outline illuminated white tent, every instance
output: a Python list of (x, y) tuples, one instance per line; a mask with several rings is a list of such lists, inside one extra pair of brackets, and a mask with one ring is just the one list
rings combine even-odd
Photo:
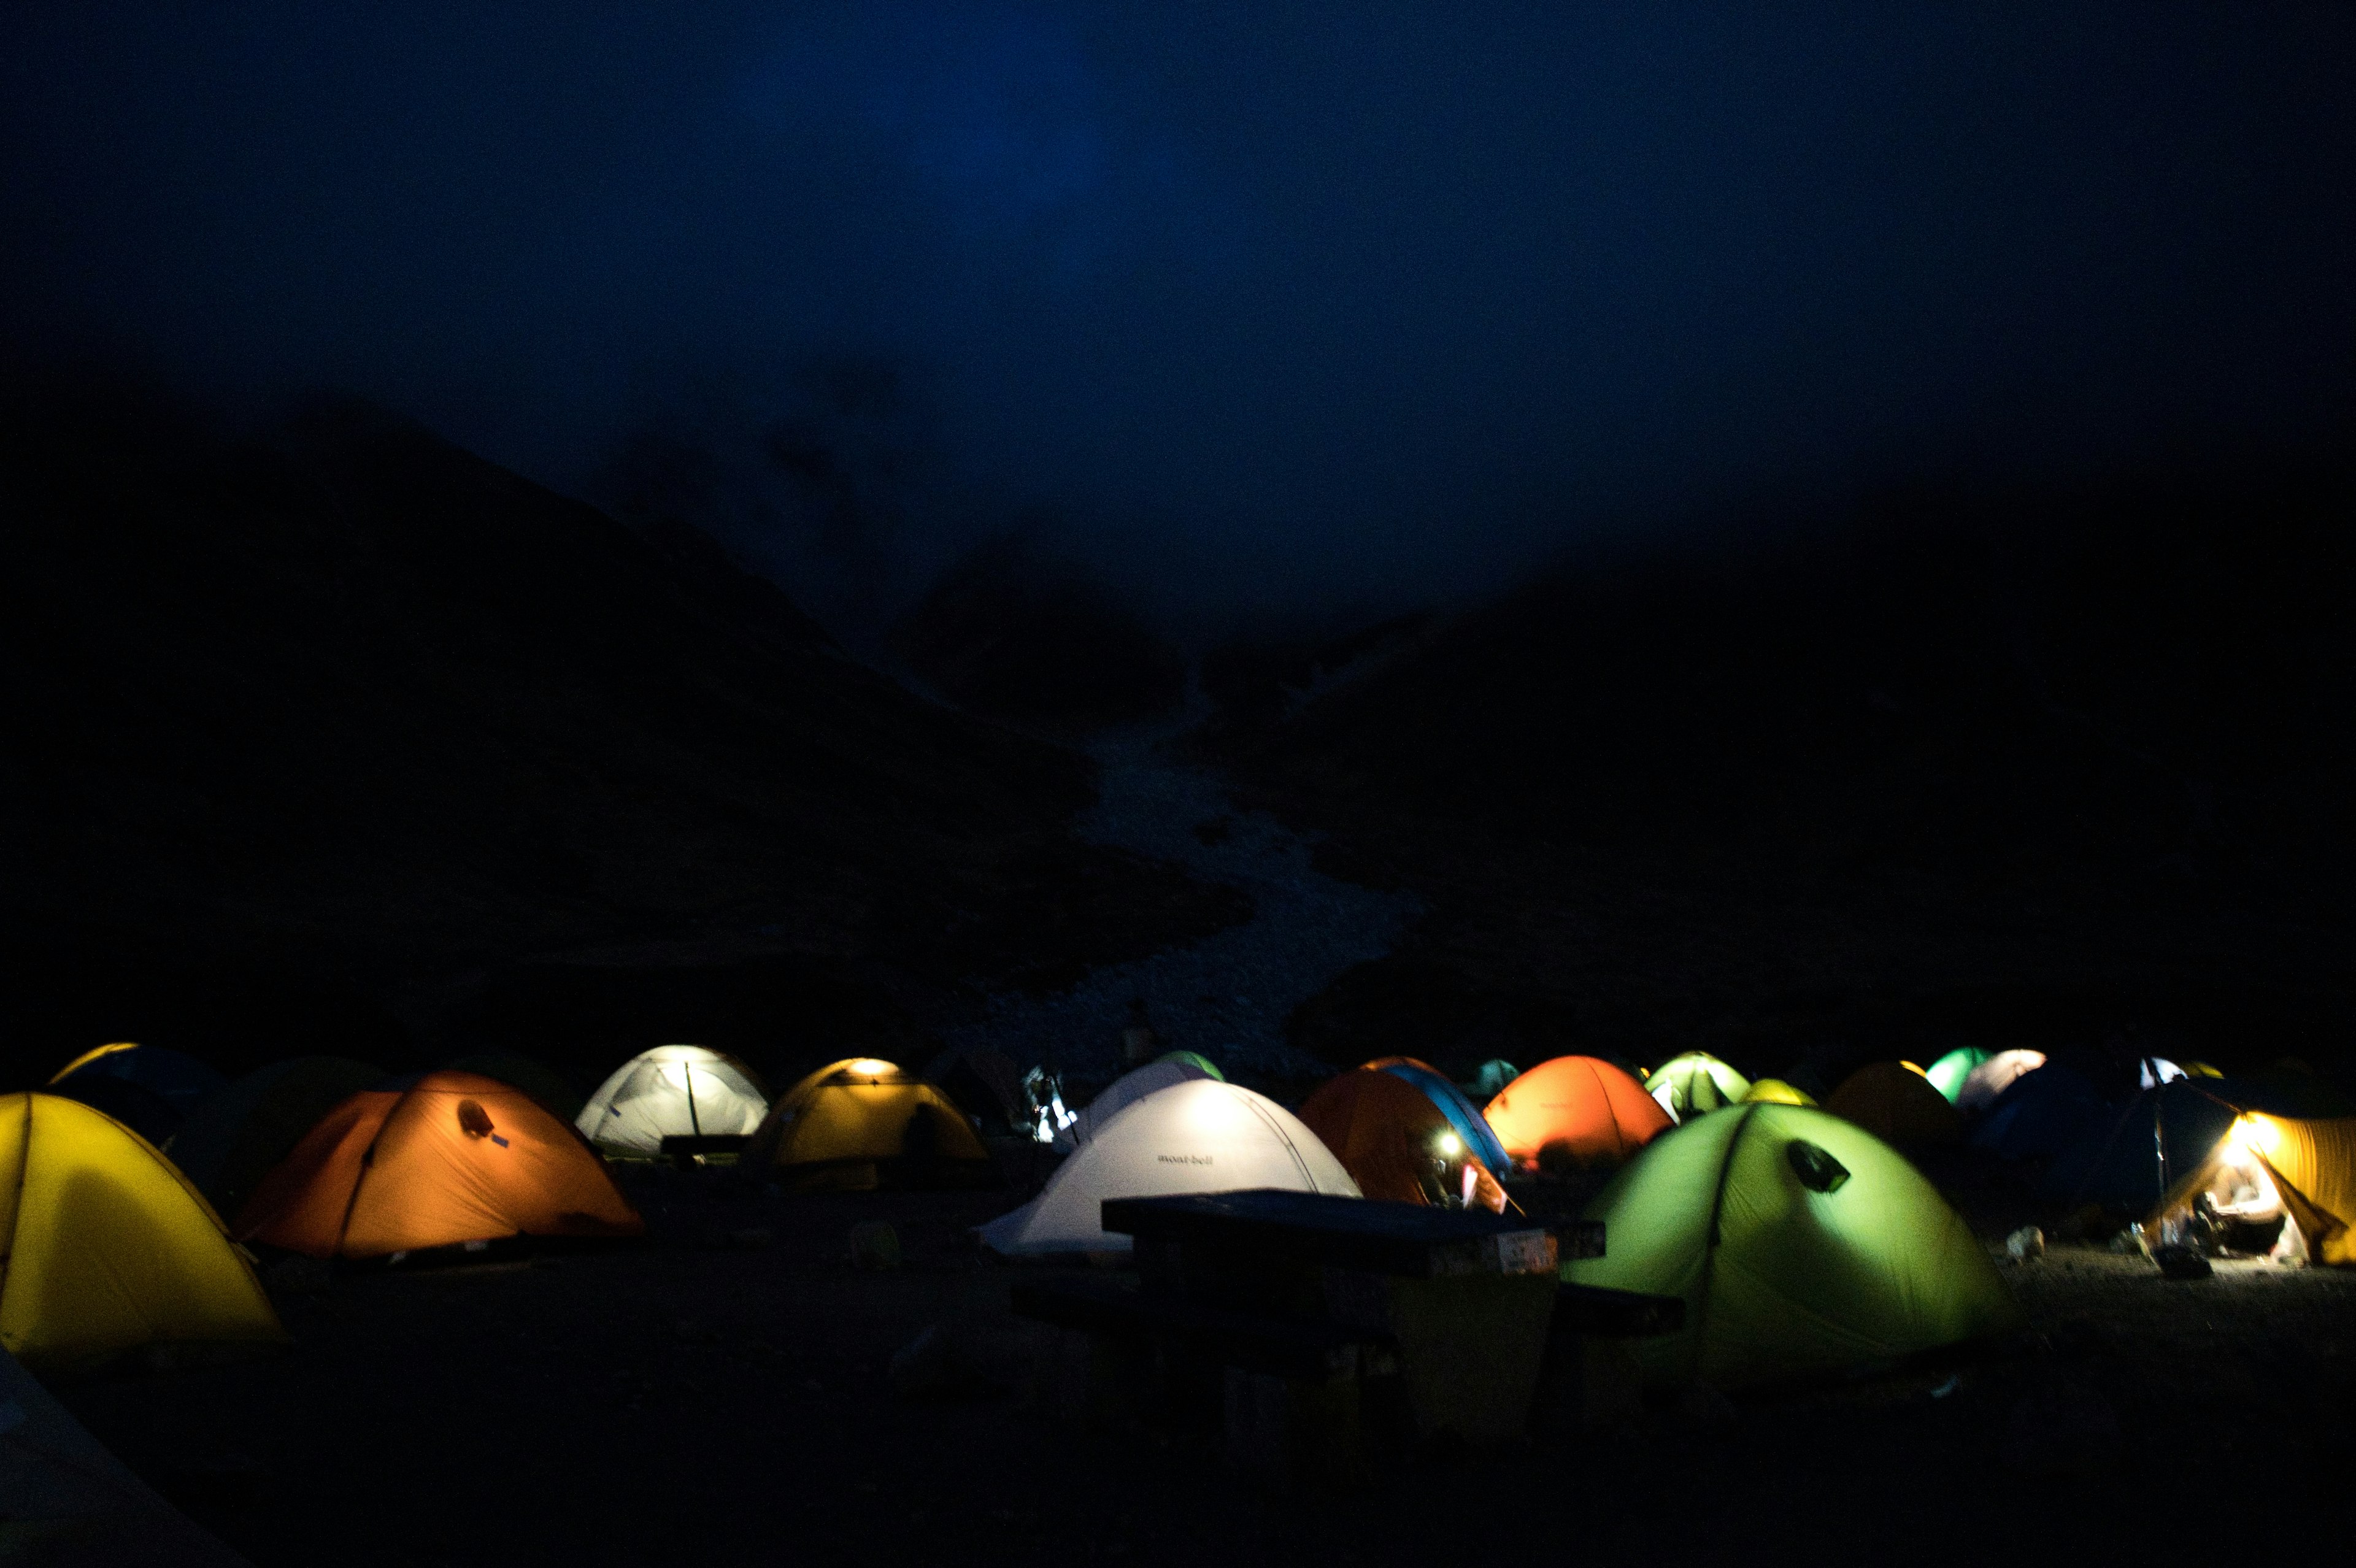
[(768, 1104), (758, 1080), (736, 1059), (699, 1046), (673, 1044), (653, 1048), (625, 1063), (603, 1083), (576, 1118), (576, 1127), (598, 1147), (619, 1153), (650, 1155), (659, 1154), (664, 1136), (749, 1136), (759, 1126)]
[(1056, 1172), (1037, 1199), (980, 1228), (982, 1242), (1002, 1254), (1123, 1252), (1131, 1247), (1130, 1238), (1103, 1231), (1099, 1206), (1108, 1199), (1269, 1188), (1355, 1197), (1363, 1195), (1343, 1166), (1310, 1129), (1276, 1102), (1231, 1083), (1199, 1078), (1167, 1086), (1137, 1100), (1103, 1125)]
[(1051, 1141), (1055, 1150), (1068, 1155), (1091, 1139), (1119, 1113), (1149, 1094), (1181, 1083), (1211, 1079), (1211, 1074), (1191, 1061), (1165, 1058), (1133, 1070), (1110, 1083), (1079, 1112), (1072, 1123), (1055, 1133)]

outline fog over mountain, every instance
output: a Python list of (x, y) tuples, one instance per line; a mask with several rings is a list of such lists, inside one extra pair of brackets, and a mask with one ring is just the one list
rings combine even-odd
[(1685, 5), (1674, 7), (972, 5), (607, 6), (12, 5), (0, 20), (0, 321), (15, 355), (105, 353), (259, 411), (316, 383), (364, 394), (543, 483), (626, 510), (633, 500), (690, 510), (854, 641), (872, 635), (975, 541), (1015, 528), (1135, 587), (1177, 624), (1407, 603), (1494, 586), (1586, 538), (1931, 469), (2111, 466), (2180, 443), (2306, 439), (2350, 407), (2356, 14), (2318, 3), (2239, 7), (2125, 1), (2055, 7)]

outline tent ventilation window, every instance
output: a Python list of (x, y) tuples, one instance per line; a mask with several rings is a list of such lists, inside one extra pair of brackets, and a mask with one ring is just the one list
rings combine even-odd
[(1786, 1157), (1802, 1184), (1812, 1190), (1826, 1193), (1835, 1191), (1849, 1179), (1850, 1171), (1821, 1146), (1803, 1140), (1794, 1140), (1785, 1146)]
[(461, 1100), (457, 1107), (457, 1118), (463, 1130), (473, 1136), (483, 1137), (490, 1136), (495, 1128), (492, 1119), (483, 1106), (476, 1100), (468, 1098)]

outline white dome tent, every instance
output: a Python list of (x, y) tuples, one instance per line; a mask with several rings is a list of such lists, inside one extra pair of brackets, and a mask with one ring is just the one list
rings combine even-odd
[(1093, 1138), (1124, 1109), (1151, 1094), (1181, 1083), (1210, 1079), (1212, 1075), (1192, 1062), (1166, 1058), (1135, 1069), (1111, 1083), (1077, 1114), (1071, 1123), (1056, 1131), (1050, 1141), (1056, 1152), (1069, 1154)]
[(980, 1228), (983, 1243), (1005, 1255), (1127, 1251), (1131, 1240), (1101, 1229), (1101, 1203), (1108, 1199), (1270, 1188), (1354, 1197), (1363, 1194), (1337, 1159), (1305, 1125), (1276, 1103), (1234, 1083), (1198, 1078), (1162, 1088), (1130, 1104), (1099, 1127), (1057, 1171), (1036, 1200)]
[(613, 1152), (650, 1156), (659, 1154), (665, 1136), (747, 1136), (758, 1127), (767, 1109), (766, 1096), (752, 1072), (732, 1057), (698, 1046), (671, 1043), (645, 1051), (620, 1067), (601, 1084), (577, 1116), (575, 1125), (596, 1147)]

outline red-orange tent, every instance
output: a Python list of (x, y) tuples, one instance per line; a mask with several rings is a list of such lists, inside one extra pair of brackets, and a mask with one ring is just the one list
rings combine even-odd
[(1465, 1168), (1473, 1170), (1473, 1201), (1502, 1212), (1505, 1193), (1478, 1158), (1468, 1151), (1445, 1115), (1422, 1090), (1392, 1073), (1374, 1068), (1360, 1068), (1342, 1074), (1321, 1086), (1300, 1108), (1299, 1116), (1344, 1166), (1366, 1198), (1429, 1204), (1439, 1192), (1461, 1197)]
[(1612, 1168), (1623, 1163), (1653, 1138), (1675, 1124), (1633, 1076), (1606, 1061), (1583, 1055), (1552, 1059), (1517, 1077), (1486, 1107), (1485, 1116), (1516, 1163), (1535, 1164), (1543, 1153), (1558, 1149), (1581, 1168)]
[(1823, 1108), (1862, 1127), (1889, 1143), (1906, 1145), (1954, 1144), (1962, 1137), (1962, 1115), (1920, 1070), (1901, 1062), (1885, 1061), (1868, 1064), (1848, 1076), (1824, 1103)]
[(645, 1222), (617, 1189), (598, 1157), (574, 1130), (521, 1091), (478, 1074), (446, 1071), (426, 1074), (406, 1088), (361, 1092), (339, 1103), (258, 1186), (238, 1216), (237, 1237), (319, 1257), (362, 1257), (525, 1234), (613, 1237), (642, 1234)]

